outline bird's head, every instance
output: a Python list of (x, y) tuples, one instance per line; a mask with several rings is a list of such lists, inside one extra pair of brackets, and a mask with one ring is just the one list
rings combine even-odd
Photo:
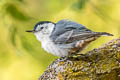
[(51, 35), (53, 28), (54, 30), (55, 23), (48, 21), (42, 21), (40, 22), (35, 25), (33, 30), (28, 30), (25, 32), (29, 32), (34, 33), (38, 40), (40, 40), (46, 37), (49, 37)]

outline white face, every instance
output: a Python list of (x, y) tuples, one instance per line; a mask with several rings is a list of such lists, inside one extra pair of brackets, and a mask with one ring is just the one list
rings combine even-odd
[(49, 37), (51, 34), (54, 28), (55, 24), (51, 23), (46, 23), (42, 24), (39, 24), (36, 29), (35, 31), (37, 32), (34, 33), (37, 39), (41, 41), (47, 38), (49, 38)]

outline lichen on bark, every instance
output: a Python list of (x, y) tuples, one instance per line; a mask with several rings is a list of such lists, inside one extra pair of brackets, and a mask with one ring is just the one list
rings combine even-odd
[(101, 47), (88, 52), (84, 54), (75, 56), (76, 57), (66, 58), (67, 57), (57, 59), (51, 64), (50, 65), (46, 70), (40, 77), (39, 80), (120, 80), (120, 38), (116, 39), (115, 39), (107, 43)]

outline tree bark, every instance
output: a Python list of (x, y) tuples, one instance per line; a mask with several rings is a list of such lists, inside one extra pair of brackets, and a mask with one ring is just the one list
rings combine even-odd
[(93, 50), (81, 55), (79, 55), (69, 58), (63, 57), (65, 58), (60, 58), (56, 60), (51, 64), (50, 65), (46, 70), (40, 77), (39, 80), (120, 80), (120, 38), (116, 39), (115, 39), (107, 43), (101, 47)]

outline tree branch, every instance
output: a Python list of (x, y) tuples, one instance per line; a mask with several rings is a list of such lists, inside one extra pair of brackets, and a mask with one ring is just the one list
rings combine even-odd
[(88, 52), (87, 53), (82, 55), (78, 55), (77, 57), (69, 58), (60, 58), (54, 61), (46, 70), (40, 77), (39, 80), (120, 80), (120, 38), (116, 39), (115, 39), (107, 43), (101, 47)]

